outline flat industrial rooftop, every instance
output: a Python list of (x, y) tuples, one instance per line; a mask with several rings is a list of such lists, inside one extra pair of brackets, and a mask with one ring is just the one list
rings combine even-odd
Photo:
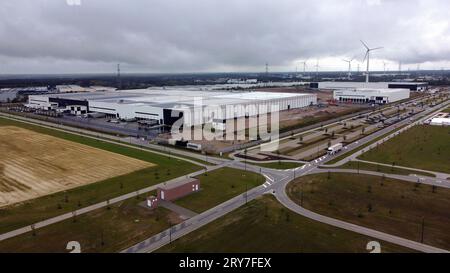
[(13, 126), (0, 126), (0, 207), (9, 205), (46, 195), (52, 193), (96, 182), (122, 175), (153, 166), (154, 164), (73, 142)]
[(157, 90), (147, 89), (137, 89), (135, 90), (125, 90), (106, 92), (78, 93), (66, 94), (60, 94), (48, 95), (49, 97), (54, 98), (77, 100), (84, 101), (126, 104), (139, 106), (142, 105), (150, 105), (170, 108), (176, 105), (185, 105), (189, 106), (194, 105), (196, 101), (201, 101), (203, 105), (223, 105), (246, 104), (262, 102), (266, 101), (315, 96), (311, 94), (293, 93), (266, 92), (232, 91), (206, 91), (192, 90), (188, 91), (179, 89), (161, 89)]

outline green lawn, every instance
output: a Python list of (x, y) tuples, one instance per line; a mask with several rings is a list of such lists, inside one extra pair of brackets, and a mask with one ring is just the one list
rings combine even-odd
[(8, 125), (12, 126), (16, 126), (91, 146), (157, 164), (157, 166), (141, 170), (130, 174), (109, 179), (99, 182), (83, 186), (63, 192), (56, 193), (11, 206), (0, 208), (0, 233), (2, 233), (77, 209), (83, 207), (103, 201), (131, 192), (200, 170), (201, 167), (184, 161), (140, 150), (122, 146), (102, 141), (36, 126), (0, 118), (0, 127)]
[(254, 165), (266, 168), (277, 169), (291, 169), (303, 166), (304, 164), (296, 162), (284, 162), (280, 161), (282, 162), (261, 163), (248, 162), (248, 164)]
[(148, 238), (170, 227), (171, 223), (177, 218), (171, 212), (163, 208), (159, 208), (151, 210), (138, 206), (138, 203), (144, 200), (133, 198), (111, 206), (110, 209), (104, 208), (82, 215), (76, 217), (74, 222), (73, 218), (62, 222), (58, 223), (36, 230), (35, 237), (31, 232), (0, 242), (0, 253), (24, 253), (37, 252), (41, 253), (68, 252), (65, 247), (69, 241), (78, 241), (81, 245), (81, 252), (117, 252)]
[(432, 186), (367, 175), (332, 173), (328, 177), (327, 173), (302, 177), (289, 184), (287, 191), (289, 196), (296, 202), (301, 204), (303, 198), (303, 207), (321, 214), (412, 240), (421, 241), (422, 219), (425, 223), (424, 236), (424, 243), (446, 249), (450, 249), (450, 196), (450, 189), (433, 187)]
[(199, 213), (205, 211), (222, 203), (240, 194), (243, 194), (248, 188), (248, 190), (264, 183), (265, 181), (264, 177), (258, 174), (230, 168), (222, 168), (207, 173), (207, 175), (201, 175), (197, 177), (201, 182), (201, 191), (182, 198), (176, 201), (174, 203)]
[(358, 170), (356, 169), (371, 171), (380, 172), (388, 174), (407, 175), (414, 174), (424, 176), (435, 177), (435, 175), (430, 173), (410, 170), (394, 167), (383, 166), (375, 163), (374, 164), (370, 163), (353, 161), (350, 161), (343, 165), (338, 167), (330, 168), (328, 168), (332, 170), (335, 169), (351, 169)]
[(450, 127), (421, 125), (412, 128), (377, 147), (360, 156), (359, 158), (368, 161), (378, 162), (388, 164), (393, 164), (408, 167), (447, 173), (450, 173)]
[[(371, 238), (314, 221), (308, 219), (290, 211), (277, 202), (273, 196), (263, 196), (232, 212), (158, 250), (158, 252), (193, 253), (270, 253), (274, 252), (309, 253), (344, 252), (358, 252), (367, 253), (366, 244), (373, 239)], [(380, 241), (382, 248), (382, 252), (410, 252), (411, 250)]]
[(367, 147), (376, 142), (393, 133), (408, 125), (404, 125), (404, 126), (399, 127), (392, 131), (380, 136), (369, 142), (353, 150), (342, 153), (338, 156), (331, 160), (325, 163), (325, 165), (329, 165), (334, 164), (355, 153)]

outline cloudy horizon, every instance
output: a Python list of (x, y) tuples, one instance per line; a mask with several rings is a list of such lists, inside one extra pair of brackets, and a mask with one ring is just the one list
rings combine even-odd
[(267, 61), (272, 72), (303, 70), (302, 61), (308, 60), (307, 71), (313, 71), (318, 59), (320, 71), (344, 71), (349, 67), (342, 59), (355, 58), (352, 70), (356, 72), (359, 61), (361, 71), (365, 69), (363, 61), (365, 51), (359, 40), (363, 40), (371, 47), (383, 46), (371, 55), (371, 70), (383, 70), (385, 62), (387, 70), (396, 71), (401, 61), (403, 69), (433, 69), (450, 68), (450, 28), (448, 16), (450, 2), (443, 0), (352, 0), (346, 1), (328, 0), (312, 1), (278, 0), (191, 0), (187, 1), (163, 0), (81, 0), (81, 5), (68, 5), (76, 0), (3, 0), (0, 4), (0, 74), (61, 73), (112, 73), (120, 62), (124, 72), (157, 73), (226, 72), (263, 72)]

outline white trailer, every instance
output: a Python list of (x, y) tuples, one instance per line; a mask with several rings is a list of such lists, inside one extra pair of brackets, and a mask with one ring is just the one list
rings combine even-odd
[(200, 151), (202, 147), (201, 144), (191, 143), (187, 143), (187, 146), (185, 146), (189, 149), (192, 149), (198, 151)]
[(337, 153), (342, 150), (343, 146), (343, 144), (342, 143), (339, 143), (335, 144), (331, 146), (327, 149), (328, 153), (328, 154), (332, 155)]

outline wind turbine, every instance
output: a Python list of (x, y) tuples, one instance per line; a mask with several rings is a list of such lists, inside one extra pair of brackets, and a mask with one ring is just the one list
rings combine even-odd
[(303, 71), (304, 75), (306, 72), (307, 60), (304, 61), (299, 63), (303, 64)]
[(361, 42), (366, 49), (367, 50), (363, 62), (367, 59), (367, 64), (366, 79), (366, 83), (370, 82), (369, 81), (369, 72), (370, 64), (369, 66), (370, 58), (370, 52), (376, 50), (381, 49), (384, 47), (370, 48), (361, 40)]
[(386, 75), (386, 64), (387, 64), (384, 60), (383, 63), (384, 75)]
[(319, 66), (320, 68), (319, 64), (319, 60), (318, 58), (315, 66), (316, 68), (316, 75), (317, 81), (319, 77), (318, 78), (319, 70)]
[(343, 61), (348, 63), (349, 67), (348, 65), (348, 80), (352, 79), (351, 78), (351, 64), (354, 59), (354, 56), (353, 58), (349, 60), (343, 59)]

